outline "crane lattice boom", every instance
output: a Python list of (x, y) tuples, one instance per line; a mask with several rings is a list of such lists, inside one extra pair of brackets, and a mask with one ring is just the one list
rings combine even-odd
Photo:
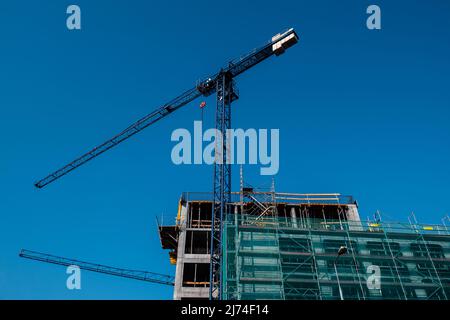
[(233, 78), (273, 55), (278, 55), (283, 53), (286, 49), (294, 44), (299, 40), (293, 28), (285, 32), (274, 36), (270, 42), (260, 48), (253, 51), (242, 57), (230, 62), (216, 74), (201, 81), (199, 81), (195, 87), (186, 91), (180, 95), (137, 121), (115, 136), (64, 166), (35, 183), (36, 188), (42, 188), (115, 146), (180, 108), (201, 96), (208, 96), (216, 92), (217, 82), (224, 73)]
[(49, 263), (65, 266), (69, 266), (73, 265), (77, 266), (81, 269), (101, 273), (148, 282), (174, 286), (174, 278), (173, 276), (156, 273), (145, 271), (134, 270), (118, 268), (71, 259), (43, 253), (22, 249), (19, 255), (20, 257), (34, 260)]

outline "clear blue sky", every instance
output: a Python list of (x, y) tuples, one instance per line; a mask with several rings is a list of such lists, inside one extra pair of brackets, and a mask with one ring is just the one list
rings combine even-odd
[[(140, 117), (192, 86), (196, 80), (216, 71), (226, 62), (263, 44), (275, 34), (289, 27), (295, 27), (302, 40), (282, 57), (270, 59), (239, 77), (240, 100), (233, 105), (233, 126), (239, 128), (280, 128), (280, 172), (276, 177), (277, 190), (289, 192), (337, 192), (354, 195), (359, 202), (361, 216), (366, 217), (378, 209), (396, 219), (405, 220), (410, 211), (415, 211), (420, 221), (438, 223), (444, 214), (450, 213), (450, 124), (450, 61), (450, 3), (446, 1), (258, 1), (166, 1), (23, 1), (0, 2), (0, 142), (0, 298), (76, 299), (80, 298), (171, 299), (171, 288), (103, 275), (84, 272), (81, 291), (68, 291), (65, 286), (65, 268), (19, 259), (18, 250), (24, 248), (116, 266), (148, 270), (163, 273), (174, 273), (167, 253), (161, 250), (155, 222), (155, 215), (175, 216), (179, 195), (184, 191), (209, 191), (212, 187), (212, 166), (174, 166), (170, 159), (172, 129), (191, 127), (201, 117), (197, 102), (189, 105), (118, 147), (44, 189), (34, 189), (33, 182), (116, 133)], [(82, 31), (68, 31), (65, 25), (66, 7), (73, 3), (80, 5), (82, 12)], [(370, 31), (365, 27), (366, 9), (369, 4), (379, 4), (382, 11), (382, 31)], [(246, 179), (254, 184), (270, 183), (270, 178), (258, 176), (259, 167), (245, 167)], [(213, 97), (209, 97), (205, 117), (211, 126), (213, 116)]]

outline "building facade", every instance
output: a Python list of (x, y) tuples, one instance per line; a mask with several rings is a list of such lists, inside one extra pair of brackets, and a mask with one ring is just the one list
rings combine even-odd
[[(358, 300), (381, 299), (409, 300), (426, 299), (450, 299), (450, 234), (445, 225), (420, 225), (413, 219), (405, 223), (384, 221), (378, 214), (371, 220), (364, 221), (360, 219), (357, 202), (351, 197), (337, 194), (306, 194), (261, 192), (245, 187), (240, 193), (233, 193), (233, 199), (227, 208), (228, 213), (223, 224), (222, 298), (232, 300), (277, 299), (354, 299)], [(174, 299), (209, 299), (209, 276), (211, 217), (212, 208), (211, 195), (207, 193), (184, 193), (180, 200), (176, 224), (169, 226), (159, 226), (162, 248), (170, 250), (171, 263), (176, 264)], [(338, 255), (339, 248), (344, 248), (345, 253)]]

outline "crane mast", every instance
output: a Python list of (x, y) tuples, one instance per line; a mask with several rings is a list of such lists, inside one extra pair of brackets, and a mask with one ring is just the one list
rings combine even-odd
[(144, 271), (125, 269), (113, 267), (76, 260), (38, 252), (22, 249), (18, 256), (24, 258), (64, 266), (77, 266), (81, 269), (99, 273), (107, 274), (116, 276), (165, 285), (174, 285), (174, 277), (172, 276), (156, 273)]
[(225, 132), (231, 128), (231, 103), (238, 98), (237, 90), (233, 79), (273, 55), (279, 55), (298, 42), (298, 36), (292, 28), (284, 32), (277, 34), (265, 45), (237, 59), (231, 61), (217, 73), (198, 82), (195, 87), (185, 92), (134, 123), (112, 138), (35, 183), (36, 188), (42, 188), (58, 179), (127, 139), (187, 104), (201, 96), (209, 96), (216, 92), (216, 111), (215, 122), (216, 130), (220, 131), (222, 139), (216, 140), (215, 153), (213, 187), (213, 201), (210, 252), (211, 252), (210, 273), (210, 299), (222, 299), (222, 293), (222, 224), (227, 214), (227, 205), (231, 200), (231, 165), (229, 159), (228, 141)]
[(226, 134), (227, 130), (231, 128), (231, 102), (237, 99), (238, 97), (234, 89), (234, 84), (230, 72), (222, 72), (216, 83), (217, 100), (216, 105), (216, 128), (222, 135), (222, 139), (216, 140), (215, 153), (213, 188), (213, 203), (211, 229), (211, 237), (210, 250), (211, 254), (210, 263), (210, 299), (221, 299), (222, 294), (222, 274), (221, 270), (222, 246), (222, 223), (227, 212), (226, 205), (231, 202), (231, 165), (229, 159), (228, 138)]
[(231, 164), (229, 145), (227, 139), (226, 130), (231, 128), (231, 103), (238, 98), (233, 78), (273, 55), (280, 55), (288, 48), (297, 43), (298, 37), (293, 29), (290, 29), (284, 33), (274, 36), (269, 44), (259, 49), (252, 52), (234, 63), (233, 61), (229, 63), (228, 68), (221, 70), (216, 78), (216, 128), (222, 136), (218, 144), (216, 139), (213, 186), (213, 201), (210, 250), (211, 254), (210, 263), (210, 280), (209, 295), (211, 300), (221, 300), (223, 292), (222, 281), (222, 257), (223, 245), (222, 241), (223, 227), (223, 222), (228, 213), (227, 206), (231, 201)]

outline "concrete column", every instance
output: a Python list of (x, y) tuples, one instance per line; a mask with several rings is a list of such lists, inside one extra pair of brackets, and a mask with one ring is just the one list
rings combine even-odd
[(293, 206), (291, 209), (290, 215), (291, 214), (292, 223), (294, 228), (298, 228), (297, 219), (295, 209)]

